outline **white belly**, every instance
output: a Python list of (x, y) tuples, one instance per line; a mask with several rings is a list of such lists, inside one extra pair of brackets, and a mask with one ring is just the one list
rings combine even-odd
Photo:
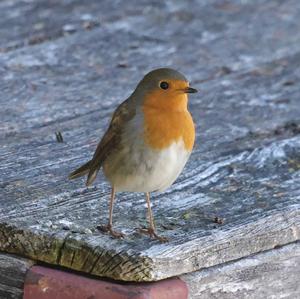
[(162, 191), (169, 187), (174, 182), (181, 172), (189, 157), (190, 152), (185, 149), (183, 140), (171, 144), (170, 147), (162, 150), (154, 150), (150, 149), (143, 144), (134, 144), (133, 147), (123, 149), (109, 159), (104, 165), (104, 173), (108, 179), (117, 191), (143, 192)]

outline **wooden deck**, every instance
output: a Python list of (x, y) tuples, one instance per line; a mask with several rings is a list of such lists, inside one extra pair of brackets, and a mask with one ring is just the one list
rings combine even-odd
[[(291, 243), (299, 250), (300, 228), (300, 6), (300, 1), (191, 1), (188, 6), (174, 1), (163, 3), (155, 1), (108, 2), (90, 1), (13, 1), (5, 0), (0, 2), (0, 104), (0, 247), (1, 251), (99, 276), (128, 281), (154, 281), (219, 265)], [(90, 158), (116, 106), (128, 96), (142, 76), (152, 68), (170, 66), (183, 72), (200, 91), (190, 102), (190, 107), (197, 126), (197, 142), (190, 160), (183, 173), (172, 187), (164, 193), (151, 195), (156, 222), (160, 233), (171, 239), (170, 243), (162, 244), (137, 234), (135, 228), (146, 224), (146, 209), (143, 194), (118, 194), (114, 217), (115, 226), (128, 235), (124, 240), (116, 240), (96, 230), (96, 226), (107, 221), (108, 213), (109, 187), (101, 175), (94, 186), (86, 188), (82, 179), (71, 181), (67, 179), (68, 173), (83, 162)], [(224, 219), (222, 224), (214, 223), (215, 216)], [(56, 132), (61, 132), (62, 140), (57, 140)]]

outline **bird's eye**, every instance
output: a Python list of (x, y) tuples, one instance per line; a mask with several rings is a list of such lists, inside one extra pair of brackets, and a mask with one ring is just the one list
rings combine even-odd
[(164, 81), (160, 83), (160, 88), (165, 90), (169, 88), (169, 84), (166, 82)]

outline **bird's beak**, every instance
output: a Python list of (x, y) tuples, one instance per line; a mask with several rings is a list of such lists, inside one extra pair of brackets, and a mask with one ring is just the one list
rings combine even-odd
[(187, 87), (184, 89), (184, 93), (197, 93), (198, 91), (198, 90), (191, 87)]

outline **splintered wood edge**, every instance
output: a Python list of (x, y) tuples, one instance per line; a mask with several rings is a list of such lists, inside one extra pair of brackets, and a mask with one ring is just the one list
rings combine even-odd
[(84, 238), (81, 236), (78, 238), (70, 236), (70, 233), (64, 232), (53, 233), (36, 231), (31, 229), (27, 230), (11, 224), (4, 223), (0, 225), (0, 249), (6, 252), (15, 253), (36, 260), (48, 263), (53, 265), (57, 265), (90, 274), (102, 277), (107, 277), (119, 280), (130, 281), (153, 281), (151, 263), (150, 259), (132, 251), (129, 249), (125, 250), (119, 249), (118, 251), (105, 249), (105, 244), (97, 245), (98, 239), (92, 236)]
[(102, 277), (106, 277), (118, 280), (129, 281), (154, 281), (187, 273), (248, 256), (252, 254), (296, 241), (300, 239), (300, 218), (300, 208), (298, 205), (286, 211), (281, 211), (248, 223), (242, 223), (236, 227), (232, 227), (226, 231), (219, 231), (209, 237), (195, 238), (190, 241), (177, 245), (173, 244), (155, 245), (141, 252), (133, 249), (126, 243), (122, 246), (118, 246), (116, 250), (109, 249), (108, 245), (101, 241), (101, 236), (73, 236), (68, 232), (59, 232), (55, 233), (45, 232), (29, 229), (22, 229), (14, 225), (4, 223), (0, 225), (0, 247), (2, 251), (19, 254), (33, 259)]

